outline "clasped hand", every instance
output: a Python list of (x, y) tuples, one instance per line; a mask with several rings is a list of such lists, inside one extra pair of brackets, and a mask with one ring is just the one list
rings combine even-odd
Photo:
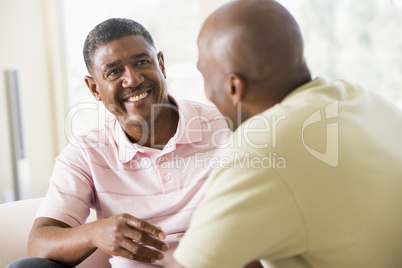
[(94, 246), (106, 253), (113, 256), (119, 256), (138, 261), (148, 263), (153, 263), (164, 258), (162, 251), (168, 251), (168, 245), (162, 241), (166, 238), (166, 234), (160, 228), (153, 225), (144, 220), (138, 219), (128, 214), (120, 214), (109, 218), (96, 221), (97, 227), (96, 237), (93, 238)]

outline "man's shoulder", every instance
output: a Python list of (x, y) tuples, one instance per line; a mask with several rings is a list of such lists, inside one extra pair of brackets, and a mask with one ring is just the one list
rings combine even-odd
[(207, 104), (191, 100), (177, 100), (179, 106), (184, 106), (191, 107), (194, 109), (198, 112), (206, 112), (215, 113), (219, 114), (219, 111), (216, 106), (209, 104)]
[(179, 108), (179, 110), (181, 106), (182, 110), (181, 112), (187, 113), (186, 115), (186, 119), (189, 120), (188, 115), (196, 115), (199, 120), (208, 122), (217, 121), (221, 121), (225, 119), (219, 111), (216, 106), (210, 105), (212, 104), (207, 104), (189, 100), (178, 100)]
[(110, 136), (113, 136), (116, 120), (117, 119), (113, 116), (104, 119), (106, 120), (99, 121), (97, 125), (86, 131), (76, 135), (72, 135), (69, 140), (69, 144), (82, 148), (90, 148), (99, 147), (100, 145), (104, 145), (110, 141)]

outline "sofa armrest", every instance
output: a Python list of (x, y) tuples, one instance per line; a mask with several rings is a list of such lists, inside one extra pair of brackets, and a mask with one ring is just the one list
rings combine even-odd
[[(31, 199), (1, 204), (0, 205), (0, 213), (1, 217), (0, 224), (0, 267), (5, 267), (14, 260), (26, 257), (28, 256), (27, 247), (27, 243), (29, 234), (35, 215), (37, 209), (44, 198), (37, 198), (35, 199)], [(89, 268), (96, 267), (103, 268), (110, 267), (108, 260), (110, 256), (98, 250), (77, 267), (80, 268)], [(87, 223), (96, 219), (96, 214), (92, 209)]]

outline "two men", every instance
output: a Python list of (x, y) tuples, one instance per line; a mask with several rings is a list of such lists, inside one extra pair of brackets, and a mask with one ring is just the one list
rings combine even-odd
[[(373, 92), (343, 81), (328, 81), (322, 78), (312, 79), (303, 56), (303, 41), (298, 25), (288, 11), (273, 0), (239, 0), (225, 5), (210, 16), (204, 24), (199, 37), (199, 68), (205, 79), (205, 93), (232, 122), (236, 130), (233, 134), (234, 143), (223, 156), (225, 165), (210, 181), (205, 198), (198, 207), (190, 225), (175, 254), (176, 267), (241, 267), (254, 260), (261, 260), (264, 266), (285, 267), (400, 267), (402, 263), (402, 166), (402, 114), (400, 110)], [(160, 151), (156, 154), (152, 145), (164, 145), (162, 152), (169, 148), (169, 137), (175, 137), (181, 126), (176, 114), (159, 106), (155, 113), (164, 120), (151, 120), (157, 126), (163, 125), (166, 136), (157, 131), (154, 138), (145, 134), (149, 121), (149, 103), (169, 104), (174, 100), (163, 93), (163, 55), (154, 53), (148, 40), (135, 34), (101, 43), (94, 51), (92, 66), (97, 66), (86, 80), (91, 92), (113, 112), (117, 119), (99, 132), (105, 137), (97, 148), (86, 148), (87, 142), (94, 143), (93, 133), (83, 139), (82, 149), (70, 147), (59, 159), (48, 196), (55, 196), (56, 206), (47, 201), (39, 213), (32, 232), (30, 250), (36, 255), (47, 257), (69, 265), (76, 264), (97, 248), (112, 254), (126, 257), (116, 265), (123, 266), (128, 258), (149, 262), (159, 258), (166, 245), (159, 239), (174, 231), (175, 218), (167, 207), (158, 208), (155, 204), (182, 208), (180, 212), (185, 213), (191, 200), (182, 203), (181, 198), (195, 194), (197, 202), (197, 189), (186, 195), (173, 191), (188, 189), (197, 179), (170, 189), (164, 183), (173, 179), (159, 169), (160, 192), (153, 190), (158, 186), (138, 183), (134, 190), (124, 190), (133, 180), (108, 180), (126, 172), (146, 172), (128, 168), (126, 158), (136, 161), (135, 155), (149, 153), (159, 164)], [(102, 219), (92, 224), (82, 225), (89, 206), (94, 206)], [(105, 150), (122, 141), (129, 149), (104, 155)], [(94, 174), (107, 174), (105, 182), (94, 181)], [(272, 158), (283, 160), (281, 165), (273, 165)], [(146, 198), (155, 193), (159, 202)], [(127, 210), (136, 217), (118, 213)], [(139, 206), (136, 198), (145, 198)], [(216, 116), (215, 111), (211, 110), (210, 118)], [(180, 115), (181, 103), (176, 101)], [(149, 178), (147, 172), (140, 182)], [(175, 143), (176, 150), (180, 149), (180, 143)], [(197, 171), (189, 175), (196, 176), (201, 171)]]
[[(217, 172), (208, 185), (205, 197), (195, 212), (188, 230), (182, 239), (174, 256), (177, 262), (170, 267), (208, 268), (241, 267), (253, 260), (260, 260), (264, 267), (296, 268), (317, 267), (333, 268), (346, 267), (402, 267), (402, 111), (374, 92), (341, 80), (331, 81), (321, 78), (312, 79), (303, 55), (303, 40), (297, 23), (285, 8), (273, 0), (238, 0), (225, 5), (212, 14), (204, 24), (198, 38), (199, 58), (198, 67), (205, 80), (205, 93), (223, 114), (231, 118), (236, 129), (233, 135), (235, 142), (224, 154), (226, 166)], [(273, 164), (275, 159), (281, 161), (281, 165)]]
[[(226, 142), (229, 132), (226, 121), (215, 107), (187, 101), (176, 100), (168, 94), (163, 53), (157, 51), (150, 34), (142, 25), (127, 19), (110, 19), (98, 25), (89, 33), (84, 46), (84, 57), (90, 76), (85, 76), (85, 82), (96, 100), (101, 101), (114, 117), (98, 128), (81, 137), (78, 143), (69, 145), (57, 159), (47, 195), (38, 211), (29, 239), (29, 255), (41, 258), (21, 260), (10, 267), (45, 267), (76, 266), (97, 249), (112, 256), (110, 262), (113, 267), (148, 267), (153, 263), (159, 267), (164, 266), (171, 258), (179, 239), (186, 230), (192, 214), (203, 195), (204, 184), (212, 171), (208, 161), (217, 157), (218, 147)], [(98, 221), (85, 224), (90, 208), (96, 209)]]

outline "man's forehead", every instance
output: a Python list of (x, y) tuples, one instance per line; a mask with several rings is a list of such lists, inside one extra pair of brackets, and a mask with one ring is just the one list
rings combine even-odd
[(198, 57), (197, 66), (198, 70), (201, 70), (203, 65), (204, 65), (206, 60), (207, 60), (209, 53), (213, 52), (208, 48), (207, 49), (207, 44), (201, 40), (199, 37), (198, 44)]
[(215, 39), (214, 41), (213, 35), (213, 32), (208, 30), (209, 31), (203, 31), (205, 30), (201, 31), (198, 37), (197, 44), (200, 58), (202, 56), (200, 55), (207, 56), (210, 52), (211, 54), (214, 46)]
[(130, 36), (126, 36), (122, 38), (114, 40), (99, 47), (95, 50), (94, 55), (94, 64), (96, 65), (108, 63), (110, 61), (115, 61), (121, 58), (131, 57), (134, 55), (140, 54), (155, 58), (157, 54), (155, 48), (151, 45), (140, 35), (132, 35)]
[(95, 52), (96, 54), (99, 50), (103, 50), (111, 52), (114, 50), (122, 51), (129, 50), (144, 50), (151, 51), (155, 53), (156, 53), (156, 51), (154, 47), (150, 44), (146, 40), (143, 36), (139, 35), (128, 35), (130, 36), (125, 36), (119, 39), (116, 39), (109, 42), (98, 47)]

